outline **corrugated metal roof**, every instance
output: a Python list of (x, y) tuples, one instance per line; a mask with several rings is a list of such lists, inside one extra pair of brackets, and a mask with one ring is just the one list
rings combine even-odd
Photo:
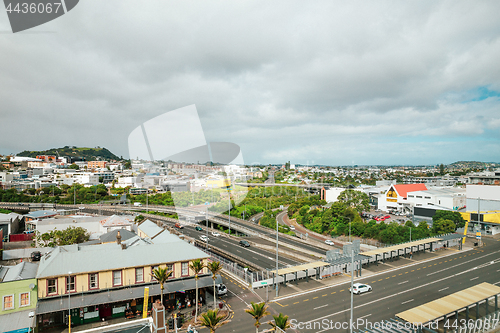
[(176, 235), (170, 234), (165, 228), (165, 230), (156, 236), (152, 239), (152, 242), (156, 244), (161, 243), (167, 243), (183, 241)]
[(37, 278), (41, 278), (67, 275), (69, 271), (75, 274), (120, 269), (128, 267), (149, 266), (167, 263), (192, 260), (200, 258), (208, 258), (207, 254), (186, 242), (175, 242), (138, 246), (130, 246), (124, 249), (119, 245), (115, 243), (110, 243), (97, 245), (79, 246), (76, 244), (56, 248), (42, 257), (38, 271)]
[(116, 242), (117, 238), (116, 237), (119, 230), (122, 242), (127, 240), (136, 236), (136, 234), (126, 229), (120, 228), (122, 229), (116, 229), (106, 233), (100, 236), (99, 238), (102, 243), (115, 242)]
[(153, 222), (147, 219), (138, 226), (138, 229), (142, 231), (144, 233), (150, 238), (152, 238), (162, 231), (164, 230)]
[(27, 262), (24, 261), (14, 266), (8, 267), (7, 266), (8, 270), (4, 276), (3, 282), (15, 281), (17, 280), (34, 279), (36, 276), (38, 265), (39, 264)]
[(57, 212), (52, 210), (38, 210), (40, 211), (29, 212), (31, 213), (24, 215), (27, 217), (33, 218), (35, 219), (41, 217), (49, 216), (53, 216), (57, 215)]

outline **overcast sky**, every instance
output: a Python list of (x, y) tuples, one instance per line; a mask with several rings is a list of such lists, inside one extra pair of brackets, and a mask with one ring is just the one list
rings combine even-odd
[(245, 163), (286, 163), (341, 165), (392, 164), (435, 164), (466, 160), (500, 162), (500, 1), (494, 1), (201, 1), (175, 1), (83, 0), (71, 11), (56, 20), (23, 32), (12, 34), (5, 9), (0, 7), (0, 154), (18, 153), (23, 150), (41, 150), (69, 145), (88, 147), (106, 147), (119, 156), (128, 157), (128, 138), (130, 133), (143, 123), (166, 112), (195, 104), (207, 142), (226, 141), (240, 145)]

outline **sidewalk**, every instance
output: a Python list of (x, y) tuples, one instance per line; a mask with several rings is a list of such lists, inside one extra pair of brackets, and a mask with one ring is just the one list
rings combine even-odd
[[(252, 291), (261, 298), (270, 302), (278, 301), (284, 297), (292, 297), (296, 294), (300, 294), (314, 291), (320, 289), (327, 288), (346, 283), (350, 283), (351, 279), (350, 274), (341, 274), (336, 276), (318, 280), (314, 277), (310, 277), (308, 282), (304, 279), (299, 280), (298, 283), (294, 281), (287, 282), (286, 286), (280, 284), (278, 288), (278, 297), (276, 297), (276, 291), (272, 285), (268, 287), (267, 296), (266, 295), (266, 288), (255, 289)], [(464, 252), (473, 250), (472, 241), (466, 243), (461, 251), (455, 248), (449, 248), (445, 250), (441, 250), (434, 252), (423, 252), (413, 253), (412, 259), (401, 257), (392, 261), (388, 258), (385, 263), (379, 262), (379, 264), (371, 263), (368, 268), (363, 268), (361, 277), (354, 277), (354, 280), (357, 280), (376, 275), (383, 274), (387, 272), (418, 264), (439, 258), (453, 255), (459, 252)]]

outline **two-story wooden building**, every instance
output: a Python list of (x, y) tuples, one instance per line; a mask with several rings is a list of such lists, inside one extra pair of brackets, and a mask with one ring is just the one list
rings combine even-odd
[[(72, 321), (74, 325), (115, 317), (124, 316), (126, 308), (130, 308), (139, 315), (143, 308), (144, 287), (149, 287), (150, 302), (158, 298), (161, 292), (160, 286), (152, 277), (152, 271), (159, 266), (174, 271), (171, 277), (164, 285), (164, 304), (169, 308), (182, 306), (188, 299), (192, 302), (195, 297), (195, 284), (194, 273), (189, 267), (193, 260), (200, 259), (206, 264), (209, 256), (191, 244), (177, 238), (166, 243), (154, 244), (147, 242), (134, 242), (132, 246), (126, 241), (117, 240), (116, 242), (96, 245), (73, 245), (58, 247), (42, 257), (37, 275), (38, 285), (38, 304), (36, 313), (39, 328), (43, 329), (66, 324), (68, 309), (71, 309)], [(206, 268), (197, 282), (202, 294), (204, 288), (212, 285), (212, 278)]]

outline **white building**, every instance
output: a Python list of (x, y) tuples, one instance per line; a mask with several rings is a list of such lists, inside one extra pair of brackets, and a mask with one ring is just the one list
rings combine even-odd
[(428, 190), (420, 191), (414, 191), (407, 194), (407, 202), (412, 204), (417, 207), (426, 206), (437, 206), (451, 210), (455, 210), (456, 211), (465, 207), (466, 205), (466, 193), (465, 189), (453, 187), (448, 187), (446, 188), (432, 188)]

